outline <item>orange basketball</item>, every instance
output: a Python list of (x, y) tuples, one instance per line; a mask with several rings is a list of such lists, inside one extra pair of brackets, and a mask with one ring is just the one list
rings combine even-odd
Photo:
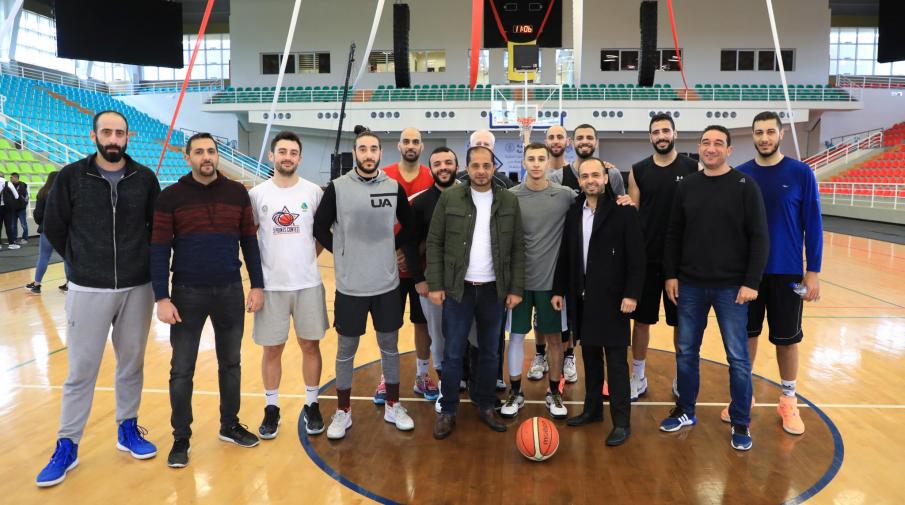
[(559, 442), (559, 437), (558, 432), (553, 422), (548, 419), (540, 417), (533, 417), (523, 422), (519, 427), (516, 434), (516, 445), (521, 454), (530, 460), (535, 461), (543, 461), (553, 456), (558, 448)]

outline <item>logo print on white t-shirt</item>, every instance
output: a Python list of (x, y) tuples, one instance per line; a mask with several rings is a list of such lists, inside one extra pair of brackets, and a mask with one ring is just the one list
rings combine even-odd
[(300, 214), (290, 212), (287, 206), (283, 206), (281, 210), (272, 215), (272, 220), (275, 225), (273, 229), (273, 234), (295, 234), (300, 233), (300, 227), (294, 224)]

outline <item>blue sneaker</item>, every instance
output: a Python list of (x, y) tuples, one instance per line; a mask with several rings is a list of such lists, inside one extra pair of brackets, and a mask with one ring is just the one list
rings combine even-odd
[(78, 445), (73, 443), (70, 439), (64, 438), (57, 441), (55, 452), (49, 462), (39, 474), (36, 479), (37, 486), (42, 487), (49, 487), (58, 484), (64, 480), (67, 472), (78, 466), (78, 456), (77, 458)]
[(660, 426), (660, 430), (666, 432), (674, 432), (680, 430), (682, 427), (695, 425), (697, 421), (695, 416), (688, 416), (681, 407), (674, 407), (671, 411), (668, 417), (661, 422)]
[(731, 431), (731, 447), (740, 451), (746, 451), (752, 449), (753, 442), (748, 427), (740, 424), (732, 424)]
[(373, 403), (377, 405), (384, 405), (386, 400), (387, 391), (384, 377), (381, 375), (380, 381), (375, 391), (373, 399)]
[(117, 449), (125, 452), (129, 452), (135, 459), (148, 459), (153, 457), (158, 453), (155, 445), (144, 438), (147, 433), (146, 428), (137, 425), (137, 418), (125, 419), (119, 426), (118, 431), (118, 436)]

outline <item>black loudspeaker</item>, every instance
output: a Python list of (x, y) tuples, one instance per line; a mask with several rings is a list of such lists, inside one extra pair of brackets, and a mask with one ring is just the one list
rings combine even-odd
[(395, 84), (397, 88), (411, 88), (411, 82), (409, 64), (409, 42), (410, 20), (410, 12), (408, 4), (394, 4), (393, 9), (393, 35), (394, 49), (393, 54), (395, 70)]
[(905, 32), (902, 28), (902, 22), (905, 18), (905, 3), (901, 0), (880, 0), (879, 7), (879, 20), (878, 27), (879, 31), (877, 61), (883, 63), (905, 60)]
[(657, 1), (646, 0), (641, 2), (640, 11), (641, 50), (640, 57), (638, 79), (638, 85), (648, 87), (653, 86), (655, 78), (655, 73), (660, 64), (657, 48), (657, 11), (658, 5)]
[(330, 178), (331, 180), (345, 174), (353, 169), (353, 152), (343, 152), (339, 154), (331, 154), (331, 173)]
[(539, 46), (533, 45), (517, 45), (513, 46), (513, 68), (517, 71), (535, 71), (538, 69), (539, 55)]

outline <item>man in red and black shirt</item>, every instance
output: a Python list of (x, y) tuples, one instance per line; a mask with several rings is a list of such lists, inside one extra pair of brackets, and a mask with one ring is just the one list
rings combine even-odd
[[(169, 385), (172, 413), (171, 422), (175, 441), (168, 458), (168, 466), (183, 467), (187, 465), (192, 416), (192, 383), (202, 329), (209, 316), (214, 329), (220, 391), (220, 440), (251, 448), (260, 441), (239, 423), (241, 374), (240, 361), (241, 340), (244, 332), (245, 311), (256, 312), (263, 304), (263, 271), (250, 198), (244, 186), (223, 176), (217, 169), (219, 159), (217, 146), (210, 134), (200, 132), (187, 140), (185, 157), (192, 170), (162, 192), (156, 206), (151, 241), (151, 275), (159, 320), (171, 325), (170, 340), (173, 351)], [(239, 252), (240, 246), (250, 279), (251, 288), (246, 301), (241, 278)], [(173, 253), (172, 266), (172, 296), (168, 288), (171, 249)]]
[[(439, 397), (439, 389), (429, 373), (431, 338), (427, 326), (427, 321), (421, 307), (419, 296), (415, 288), (416, 283), (407, 269), (401, 251), (397, 251), (402, 302), (399, 309), (404, 312), (407, 298), (409, 303), (410, 320), (414, 326), (416, 357), (416, 376), (413, 391), (431, 402)], [(388, 177), (395, 180), (403, 187), (410, 202), (414, 196), (434, 186), (434, 179), (429, 168), (419, 162), (423, 150), (422, 133), (414, 128), (407, 128), (402, 131), (397, 146), (402, 160), (382, 168)], [(386, 393), (385, 384), (382, 376), (374, 397), (375, 404), (384, 404)], [(394, 230), (398, 234), (399, 228), (398, 222)]]

